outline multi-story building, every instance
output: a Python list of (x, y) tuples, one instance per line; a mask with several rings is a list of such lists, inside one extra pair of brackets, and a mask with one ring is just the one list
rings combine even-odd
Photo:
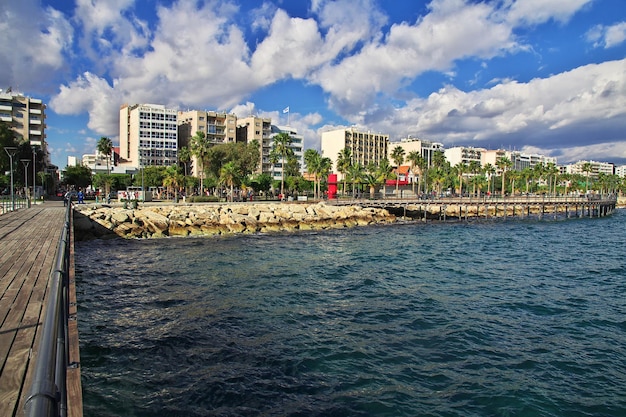
[(623, 165), (615, 167), (615, 175), (616, 175), (622, 178), (626, 177), (626, 165)]
[(270, 174), (275, 180), (280, 180), (282, 175), (282, 164), (288, 161), (279, 160), (275, 165), (270, 162), (270, 153), (274, 145), (274, 141), (273, 138), (280, 133), (287, 133), (291, 138), (291, 143), (289, 147), (302, 169), (304, 161), (303, 157), (304, 155), (303, 149), (304, 137), (298, 134), (296, 130), (291, 127), (271, 125), (271, 132), (268, 150), (264, 147), (265, 154), (261, 156), (263, 160), (263, 165), (270, 168), (266, 172)]
[(273, 141), (271, 140), (272, 132), (271, 118), (262, 118), (254, 116), (249, 116), (245, 118), (237, 119), (236, 125), (237, 125), (236, 137), (237, 142), (245, 143), (249, 144), (255, 140), (259, 143), (260, 149), (260, 159), (257, 173), (268, 173), (272, 171), (273, 167), (269, 160), (269, 155), (272, 149)]
[(125, 104), (120, 107), (120, 164), (137, 168), (148, 166), (169, 166), (178, 164), (178, 135), (177, 110), (166, 108), (162, 105), (150, 104), (137, 104), (129, 106)]
[(33, 146), (40, 146), (45, 152), (45, 130), (46, 126), (45, 121), (45, 113), (46, 105), (42, 103), (42, 100), (25, 96), (21, 94), (14, 93), (9, 89), (5, 92), (0, 91), (0, 121), (7, 122), (12, 130)]
[(332, 162), (332, 168), (334, 172), (338, 172), (337, 167), (338, 154), (345, 148), (350, 149), (352, 157), (352, 164), (360, 163), (363, 167), (367, 167), (371, 163), (378, 165), (381, 160), (388, 157), (389, 141), (389, 135), (380, 133), (364, 132), (360, 131), (353, 127), (324, 132), (322, 133), (321, 146), (322, 156), (330, 158)]
[(432, 166), (433, 158), (436, 151), (444, 152), (444, 145), (441, 143), (425, 140), (408, 137), (409, 138), (404, 138), (399, 142), (391, 142), (389, 145), (389, 149), (393, 150), (397, 145), (403, 148), (405, 152), (405, 158), (412, 152), (418, 152), (426, 162), (428, 167)]
[(543, 155), (535, 154), (530, 154), (517, 151), (507, 152), (507, 157), (511, 160), (512, 164), (511, 170), (523, 171), (526, 168), (531, 168), (538, 164), (542, 164), (546, 165), (550, 163), (556, 165), (557, 159), (553, 157), (548, 157)]
[(482, 148), (466, 147), (459, 146), (445, 149), (444, 153), (447, 160), (452, 167), (458, 164), (463, 164), (468, 165), (472, 162), (478, 162), (478, 164), (482, 164), (482, 153), (487, 150)]
[[(222, 112), (193, 110), (188, 111), (178, 111), (178, 134), (179, 148), (186, 147), (190, 147), (191, 138), (198, 132), (203, 132), (209, 144), (214, 144), (229, 143), (237, 141), (237, 116), (234, 114), (230, 114)], [(196, 156), (192, 156), (188, 175), (199, 176), (198, 170), (200, 166)]]
[[(614, 164), (610, 163), (593, 161), (579, 161), (577, 162), (566, 166), (566, 172), (569, 174), (579, 174), (585, 176), (589, 175), (589, 177), (597, 179), (600, 174), (613, 175), (615, 171)], [(586, 164), (589, 164), (590, 172), (585, 171)]]

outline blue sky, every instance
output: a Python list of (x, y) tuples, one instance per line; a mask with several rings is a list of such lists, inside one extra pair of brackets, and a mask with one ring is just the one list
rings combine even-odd
[(283, 110), (289, 105), (289, 123), (305, 136), (305, 148), (320, 149), (321, 132), (346, 125), (388, 134), (393, 142), (407, 136), (441, 142), (448, 147), (459, 145), (516, 150), (555, 156), (560, 165), (586, 159), (626, 165), (626, 8), (623, 0), (433, 0), (429, 1), (367, 0), (242, 0), (24, 0), (0, 2), (0, 59), (0, 87), (43, 99), (48, 105), (47, 136), (52, 162), (64, 169), (68, 157), (94, 152), (97, 140), (105, 135), (118, 144), (119, 106), (125, 103), (156, 103), (179, 109), (203, 109), (233, 112), (242, 117), (252, 114), (272, 118), (276, 125), (288, 122)]

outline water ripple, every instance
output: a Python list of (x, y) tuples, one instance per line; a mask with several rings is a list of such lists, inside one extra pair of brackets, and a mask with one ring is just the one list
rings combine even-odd
[(441, 224), (410, 224), (295, 235), (242, 236), (217, 239), (181, 239), (111, 242), (81, 242), (77, 247), (77, 274), (85, 414), (92, 416), (481, 416), (626, 416), (626, 281), (621, 244), (626, 213), (620, 212), (608, 218), (552, 222), (526, 221)]

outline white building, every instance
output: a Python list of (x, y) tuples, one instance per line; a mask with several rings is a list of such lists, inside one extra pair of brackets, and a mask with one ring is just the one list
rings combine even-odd
[(477, 162), (480, 166), (482, 159), (482, 153), (486, 151), (486, 150), (482, 148), (466, 147), (459, 146), (445, 149), (444, 153), (447, 160), (452, 167), (458, 164), (463, 164), (468, 165), (472, 162)]
[(389, 143), (389, 148), (392, 152), (397, 145), (404, 149), (405, 153), (405, 161), (411, 151), (419, 153), (426, 162), (428, 167), (432, 166), (434, 153), (438, 151), (444, 152), (444, 145), (441, 143), (425, 140), (408, 137), (409, 138), (404, 138), (399, 142), (393, 142)]
[(291, 127), (271, 125), (270, 135), (269, 136), (268, 147), (263, 149), (266, 154), (262, 155), (263, 161), (263, 166), (269, 167), (267, 172), (272, 176), (274, 180), (281, 180), (282, 174), (282, 164), (288, 162), (281, 159), (275, 164), (271, 164), (269, 160), (269, 152), (266, 152), (268, 148), (270, 152), (274, 145), (274, 137), (281, 133), (287, 133), (291, 138), (291, 143), (289, 147), (299, 164), (301, 172), (304, 164), (304, 151), (303, 147), (304, 141), (304, 137), (298, 134), (296, 129)]
[(334, 130), (322, 133), (321, 146), (322, 156), (330, 158), (332, 162), (332, 168), (333, 172), (337, 173), (337, 162), (339, 153), (345, 148), (350, 149), (352, 157), (351, 160), (352, 164), (360, 163), (363, 167), (367, 167), (371, 163), (378, 165), (382, 159), (388, 158), (389, 140), (389, 135), (385, 134), (360, 131), (353, 127)]
[[(611, 163), (592, 161), (579, 161), (573, 164), (566, 165), (566, 172), (570, 174), (579, 174), (585, 176), (589, 175), (590, 178), (598, 178), (598, 174), (614, 175), (614, 165)], [(588, 173), (582, 170), (588, 162), (590, 165), (591, 171)]]
[(120, 107), (120, 164), (136, 168), (148, 166), (169, 166), (178, 164), (178, 136), (177, 109), (166, 109), (164, 105), (151, 104), (137, 104), (130, 106), (125, 104)]

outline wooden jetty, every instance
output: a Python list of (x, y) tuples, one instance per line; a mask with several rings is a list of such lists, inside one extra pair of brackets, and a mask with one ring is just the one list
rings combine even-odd
[[(66, 209), (61, 202), (48, 202), (0, 215), (0, 359), (2, 363), (0, 375), (0, 417), (25, 416), (24, 407), (32, 383), (34, 370), (50, 288), (50, 277), (55, 264), (55, 258), (65, 220)], [(71, 417), (82, 417), (82, 388), (80, 378), (80, 366), (75, 366), (67, 370), (67, 390), (68, 404), (67, 415)], [(68, 326), (69, 344), (69, 363), (79, 364), (78, 337), (76, 320), (71, 320)], [(70, 286), (69, 290), (70, 318), (76, 314), (76, 303), (74, 283), (73, 244), (70, 244)]]
[(459, 198), (449, 197), (430, 199), (401, 199), (396, 198), (374, 199), (355, 199), (336, 200), (331, 204), (340, 205), (349, 205), (358, 204), (365, 207), (385, 208), (396, 215), (426, 220), (461, 220), (514, 217), (518, 218), (535, 216), (540, 219), (550, 216), (555, 218), (559, 216), (568, 218), (577, 217), (602, 217), (611, 214), (617, 205), (617, 198), (611, 195), (607, 196), (592, 195), (579, 197), (543, 196), (532, 196), (484, 198), (467, 197)]

